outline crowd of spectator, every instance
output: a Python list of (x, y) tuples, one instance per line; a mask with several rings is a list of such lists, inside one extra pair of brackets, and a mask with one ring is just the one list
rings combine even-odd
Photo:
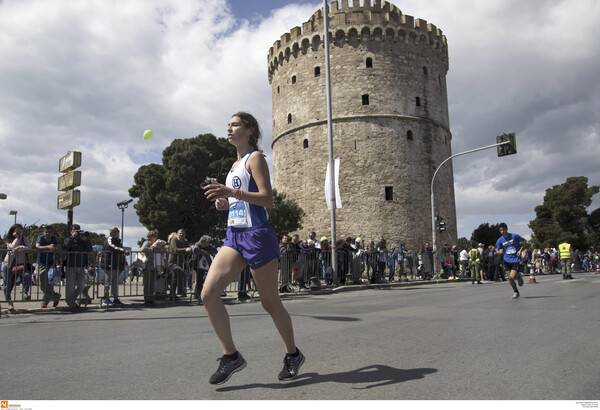
[[(101, 307), (122, 306), (119, 296), (119, 285), (127, 276), (130, 280), (142, 278), (144, 304), (154, 306), (157, 299), (176, 301), (189, 296), (201, 304), (200, 296), (205, 278), (217, 250), (211, 243), (212, 239), (206, 234), (193, 244), (186, 239), (185, 228), (170, 234), (166, 240), (159, 239), (158, 231), (152, 229), (138, 252), (130, 252), (124, 248), (119, 238), (119, 230), (116, 226), (109, 229), (109, 235), (101, 249), (93, 254), (88, 233), (73, 225), (69, 236), (62, 243), (47, 225), (33, 244), (23, 235), (23, 227), (15, 223), (4, 238), (5, 253), (2, 263), (2, 282), (5, 299), (12, 310), (16, 284), (21, 286), (21, 300), (31, 300), (32, 280), (39, 285), (39, 297), (42, 309), (51, 304), (55, 307), (60, 303), (62, 295), (55, 290), (57, 286), (65, 285), (65, 300), (69, 309), (75, 311), (93, 301), (87, 292), (92, 285), (103, 285)], [(334, 285), (389, 282), (432, 279), (436, 273), (443, 279), (470, 279), (474, 281), (506, 281), (501, 254), (497, 253), (494, 245), (485, 246), (481, 243), (472, 247), (443, 246), (435, 255), (429, 242), (416, 250), (408, 250), (403, 243), (390, 244), (382, 237), (367, 243), (360, 237), (348, 237), (335, 242), (337, 267), (333, 270), (332, 245), (329, 238), (312, 233), (303, 240), (299, 235), (283, 236), (280, 243), (279, 283), (281, 292), (304, 291)], [(557, 249), (549, 248), (526, 252), (522, 255), (524, 270), (531, 266), (536, 274), (552, 274), (562, 271), (561, 262)], [(574, 271), (594, 271), (600, 264), (598, 253), (575, 251), (572, 261)], [(250, 300), (249, 292), (253, 285), (249, 269), (244, 269), (237, 281), (238, 301)]]
[[(563, 269), (558, 249), (554, 248), (547, 248), (543, 249), (536, 249), (531, 252), (531, 260), (536, 274), (552, 274), (561, 273)], [(573, 270), (587, 272), (596, 271), (600, 263), (600, 256), (599, 252), (593, 252), (589, 250), (585, 252), (579, 250), (575, 250), (571, 263), (573, 264)]]
[[(104, 244), (94, 252), (89, 240), (89, 233), (81, 230), (79, 225), (72, 225), (71, 234), (63, 241), (59, 240), (49, 225), (43, 227), (43, 234), (38, 237), (33, 245), (29, 239), (23, 235), (23, 226), (15, 223), (2, 240), (2, 261), (1, 268), (3, 293), (10, 310), (14, 310), (14, 301), (17, 297), (17, 286), (20, 285), (20, 300), (32, 301), (32, 285), (39, 284), (38, 298), (42, 308), (57, 307), (60, 303), (62, 295), (56, 291), (64, 285), (66, 294), (65, 299), (69, 310), (76, 311), (93, 301), (88, 292), (94, 285), (100, 298), (101, 307), (116, 307), (124, 305), (120, 298), (120, 284), (127, 280), (142, 280), (144, 304), (153, 307), (157, 299), (176, 301), (186, 297), (191, 291), (191, 298), (202, 304), (200, 297), (204, 280), (217, 249), (211, 245), (211, 238), (204, 234), (196, 244), (188, 243), (184, 229), (171, 233), (166, 241), (158, 238), (158, 231), (152, 229), (138, 252), (131, 252), (124, 247), (119, 236), (120, 230), (116, 227), (110, 227)], [(249, 269), (244, 269), (238, 281), (238, 300), (248, 301), (251, 284)]]

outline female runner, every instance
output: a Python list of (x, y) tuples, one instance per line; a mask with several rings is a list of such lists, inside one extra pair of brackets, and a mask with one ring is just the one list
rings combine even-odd
[(237, 277), (245, 266), (249, 265), (260, 296), (262, 306), (271, 317), (285, 344), (284, 367), (277, 377), (281, 380), (291, 380), (297, 377), (299, 369), (305, 358), (295, 344), (291, 318), (281, 302), (277, 283), (279, 251), (278, 241), (274, 230), (269, 223), (266, 209), (273, 205), (273, 197), (268, 166), (258, 146), (260, 130), (257, 120), (250, 113), (240, 112), (233, 115), (227, 127), (228, 141), (237, 149), (237, 159), (227, 176), (226, 185), (213, 182), (205, 187), (205, 195), (214, 202), (217, 210), (229, 210), (227, 235), (224, 243), (211, 264), (201, 296), (210, 321), (222, 347), (223, 355), (217, 370), (210, 378), (210, 384), (221, 384), (226, 382), (232, 374), (243, 369), (247, 362), (237, 350), (232, 337), (229, 317), (221, 298), (222, 291)]

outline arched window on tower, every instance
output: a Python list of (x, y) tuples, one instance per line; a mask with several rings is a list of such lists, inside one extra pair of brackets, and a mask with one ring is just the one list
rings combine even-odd
[(368, 42), (370, 39), (370, 32), (369, 28), (365, 27), (361, 30), (361, 41), (364, 42)]
[(421, 101), (420, 97), (416, 97), (416, 106), (419, 106), (417, 107), (421, 106)]
[(362, 105), (369, 105), (369, 96), (368, 94), (364, 94), (363, 96), (362, 94)]
[(309, 145), (308, 139), (304, 139), (303, 142), (303, 148), (306, 149), (310, 146)]
[(291, 81), (292, 84), (295, 84), (296, 82), (296, 76), (294, 76), (296, 75), (292, 76)]
[(406, 136), (407, 134), (407, 140), (413, 140), (413, 134), (412, 130), (408, 130)]
[(426, 66), (423, 66), (423, 73), (424, 75), (428, 75), (428, 70)]
[(368, 57), (366, 60), (366, 68), (372, 68), (373, 66), (373, 61), (371, 57)]
[(289, 125), (290, 124), (292, 123), (292, 116), (290, 112), (287, 117), (287, 121)]
[(280, 92), (280, 86), (278, 86), (277, 89), (277, 94), (281, 93)]
[(318, 66), (314, 68), (314, 75), (315, 77), (319, 77), (320, 75), (320, 67)]

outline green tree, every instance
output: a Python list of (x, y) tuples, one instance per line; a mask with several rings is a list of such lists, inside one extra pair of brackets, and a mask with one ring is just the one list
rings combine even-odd
[(466, 237), (462, 237), (458, 239), (457, 243), (457, 247), (459, 251), (464, 247), (465, 249), (469, 249), (471, 245), (471, 242)]
[(297, 203), (288, 199), (285, 193), (278, 193), (275, 189), (273, 190), (274, 202), (273, 207), (268, 210), (269, 216), (269, 221), (277, 234), (279, 241), (285, 235), (303, 228), (301, 222), (305, 214), (305, 213)]
[(590, 215), (588, 228), (590, 233), (589, 240), (589, 246), (592, 250), (596, 251), (600, 250), (600, 208), (593, 211)]
[(533, 233), (532, 241), (535, 246), (540, 248), (555, 247), (566, 240), (576, 249), (588, 249), (596, 237), (599, 216), (597, 210), (592, 212), (593, 218), (588, 214), (587, 209), (592, 204), (592, 197), (600, 191), (600, 186), (588, 186), (588, 177), (568, 177), (566, 182), (560, 185), (556, 185), (546, 190), (543, 204), (535, 207), (536, 219), (530, 221), (529, 226)]
[(134, 184), (129, 191), (130, 196), (139, 199), (134, 207), (141, 223), (148, 229), (158, 229), (160, 238), (166, 239), (170, 233), (182, 228), (186, 230), (188, 240), (195, 241), (205, 234), (218, 238), (223, 238), (226, 228), (226, 220), (222, 212), (218, 212), (211, 201), (205, 198), (203, 186), (212, 178), (223, 184), (231, 165), (236, 159), (236, 149), (225, 139), (217, 138), (210, 133), (187, 139), (176, 139), (164, 150), (162, 164), (149, 164), (140, 167), (134, 177)]
[(474, 230), (471, 237), (471, 242), (475, 247), (478, 243), (482, 243), (487, 246), (491, 245), (495, 245), (497, 241), (500, 236), (499, 229), (499, 224), (495, 224), (491, 225), (488, 223), (484, 223), (479, 225), (479, 227)]

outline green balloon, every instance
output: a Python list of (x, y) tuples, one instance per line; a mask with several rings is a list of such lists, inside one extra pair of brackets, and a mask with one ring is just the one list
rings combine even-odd
[(144, 140), (148, 140), (152, 138), (153, 134), (154, 133), (150, 130), (146, 130), (143, 134), (143, 138)]

